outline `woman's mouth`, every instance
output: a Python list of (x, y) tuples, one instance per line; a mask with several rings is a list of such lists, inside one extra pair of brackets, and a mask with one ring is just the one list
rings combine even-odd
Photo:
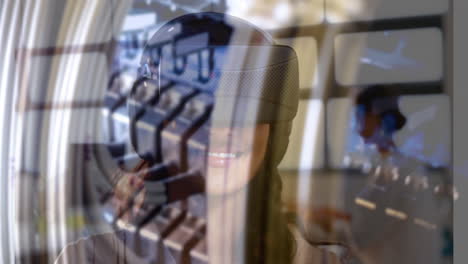
[(243, 155), (245, 153), (241, 152), (219, 152), (211, 151), (209, 152), (208, 153), (208, 165), (211, 167), (219, 168), (228, 167), (230, 162), (233, 160), (237, 159)]

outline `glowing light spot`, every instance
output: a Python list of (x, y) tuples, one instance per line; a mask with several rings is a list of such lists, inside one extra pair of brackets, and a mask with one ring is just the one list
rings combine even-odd
[(356, 198), (355, 201), (356, 204), (366, 208), (370, 210), (375, 210), (376, 208), (376, 204), (370, 201), (360, 198)]
[(393, 181), (397, 181), (399, 178), (399, 173), (398, 168), (393, 168), (392, 171), (392, 177)]
[(409, 217), (406, 216), (408, 215), (403, 212), (396, 210), (395, 210), (391, 208), (386, 208), (385, 211), (385, 213), (389, 216), (397, 218), (401, 220), (405, 220)]
[(414, 223), (428, 229), (434, 230), (436, 229), (436, 225), (419, 218), (415, 218), (414, 221)]

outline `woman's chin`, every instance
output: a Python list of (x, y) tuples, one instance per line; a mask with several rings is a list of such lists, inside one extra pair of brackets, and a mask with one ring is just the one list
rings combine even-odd
[[(241, 169), (236, 169), (240, 167), (232, 165), (235, 163), (230, 162), (222, 161), (218, 163), (209, 163), (207, 174), (208, 177), (206, 190), (208, 194), (218, 195), (231, 193), (236, 192), (246, 187), (251, 178), (251, 177), (247, 171), (245, 171), (245, 167)], [(225, 166), (221, 166), (221, 164), (229, 164), (233, 167)]]

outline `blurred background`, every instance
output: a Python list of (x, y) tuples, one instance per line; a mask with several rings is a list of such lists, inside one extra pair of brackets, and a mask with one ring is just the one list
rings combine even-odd
[[(122, 121), (118, 103), (120, 98), (126, 98), (136, 80), (143, 49), (156, 30), (166, 22), (181, 15), (204, 11), (221, 12), (244, 19), (271, 35), (276, 43), (292, 47), (298, 55), (300, 92), (299, 110), (293, 124), (288, 150), (279, 167), (283, 183), (283, 211), (300, 230), (308, 242), (336, 253), (351, 263), (453, 263), (452, 207), (459, 194), (452, 186), (452, 59), (452, 1), (428, 0), (234, 0), (175, 0), (17, 1), (5, 0), (0, 2), (0, 84), (0, 136), (2, 140), (0, 156), (0, 224), (2, 231), (0, 256), (4, 263), (52, 263), (64, 246), (83, 236), (112, 229), (105, 221), (90, 220), (88, 213), (105, 216), (105, 211), (99, 203), (88, 201), (82, 190), (90, 187), (87, 178), (94, 166), (86, 151), (76, 145), (129, 141), (128, 121)], [(378, 174), (379, 162), (375, 160), (376, 150), (363, 141), (356, 129), (354, 97), (370, 85), (391, 85), (399, 96), (398, 107), (407, 119), (406, 125), (394, 135), (395, 143), (405, 161), (416, 163), (431, 181), (416, 191), (410, 188), (394, 193), (389, 188), (375, 195), (365, 195), (376, 186), (368, 180)], [(412, 201), (405, 209), (395, 208), (395, 200)], [(412, 180), (413, 175), (400, 175)]]

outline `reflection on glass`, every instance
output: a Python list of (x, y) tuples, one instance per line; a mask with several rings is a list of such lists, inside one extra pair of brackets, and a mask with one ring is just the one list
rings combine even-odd
[(367, 33), (354, 33), (338, 35), (335, 39), (335, 48), (336, 56), (335, 60), (336, 76), (336, 81), (343, 85), (354, 85), (398, 83), (425, 81), (436, 81), (441, 79), (442, 75), (442, 36), (440, 30), (433, 28), (421, 29), (390, 31), (386, 31)]
[[(444, 233), (451, 229), (451, 207), (454, 197), (452, 193), (442, 193), (435, 191), (441, 186), (451, 189), (450, 175), (444, 170), (436, 170), (418, 156), (410, 156), (400, 151), (400, 147), (395, 144), (394, 135), (400, 130), (408, 126), (408, 117), (402, 112), (399, 103), (400, 99), (393, 86), (372, 86), (359, 92), (354, 102), (355, 106), (353, 112), (356, 132), (364, 143), (365, 149), (359, 155), (371, 163), (370, 170), (364, 170), (362, 165), (357, 167), (357, 174), (365, 177), (352, 178), (351, 174), (344, 182), (349, 186), (354, 183), (361, 181), (360, 186), (357, 190), (346, 190), (348, 196), (355, 197), (348, 202), (347, 208), (352, 215), (353, 220), (350, 226), (350, 234), (352, 245), (360, 257), (372, 263), (393, 263), (397, 259), (399, 263), (440, 263), (445, 256), (439, 250), (444, 242)], [(420, 249), (427, 253), (422, 255)]]
[(327, 9), (326, 10), (326, 17), (327, 21), (334, 23), (357, 21), (362, 21), (393, 18), (397, 18), (429, 15), (442, 14), (448, 9), (448, 1), (430, 0), (411, 0), (413, 1), (397, 0), (388, 1), (386, 0), (326, 0)]
[[(399, 100), (399, 107), (404, 116), (408, 119), (405, 126), (394, 134), (395, 145), (402, 154), (417, 158), (435, 167), (444, 167), (449, 165), (450, 133), (449, 118), (449, 102), (446, 96), (419, 95), (417, 96), (401, 96)], [(364, 144), (365, 142), (358, 132), (357, 122), (355, 114), (357, 110), (352, 104), (352, 100), (345, 98), (330, 100), (327, 107), (328, 115), (327, 124), (330, 137), (328, 143), (331, 166), (334, 168), (350, 168), (358, 166), (365, 166), (366, 158), (359, 156), (375, 147)]]
[(228, 0), (227, 3), (228, 8), (227, 12), (228, 14), (242, 18), (264, 29), (277, 29), (290, 26), (305, 25), (315, 25), (323, 22), (324, 16), (324, 0), (305, 0), (295, 1), (273, 0), (264, 1), (244, 0), (240, 1), (234, 0)]
[(313, 169), (324, 168), (324, 120), (323, 103), (317, 99), (313, 99), (311, 100), (300, 100), (299, 103), (298, 113), (293, 122), (289, 146), (284, 158), (280, 164), (279, 168), (283, 170), (294, 170), (305, 171)]
[(296, 37), (298, 38), (280, 39), (277, 40), (278, 44), (285, 45), (292, 47), (298, 55), (299, 67), (301, 70), (299, 78), (300, 86), (301, 89), (306, 89), (314, 91), (318, 82), (317, 64), (318, 62), (318, 53), (317, 42), (315, 38), (311, 37)]

